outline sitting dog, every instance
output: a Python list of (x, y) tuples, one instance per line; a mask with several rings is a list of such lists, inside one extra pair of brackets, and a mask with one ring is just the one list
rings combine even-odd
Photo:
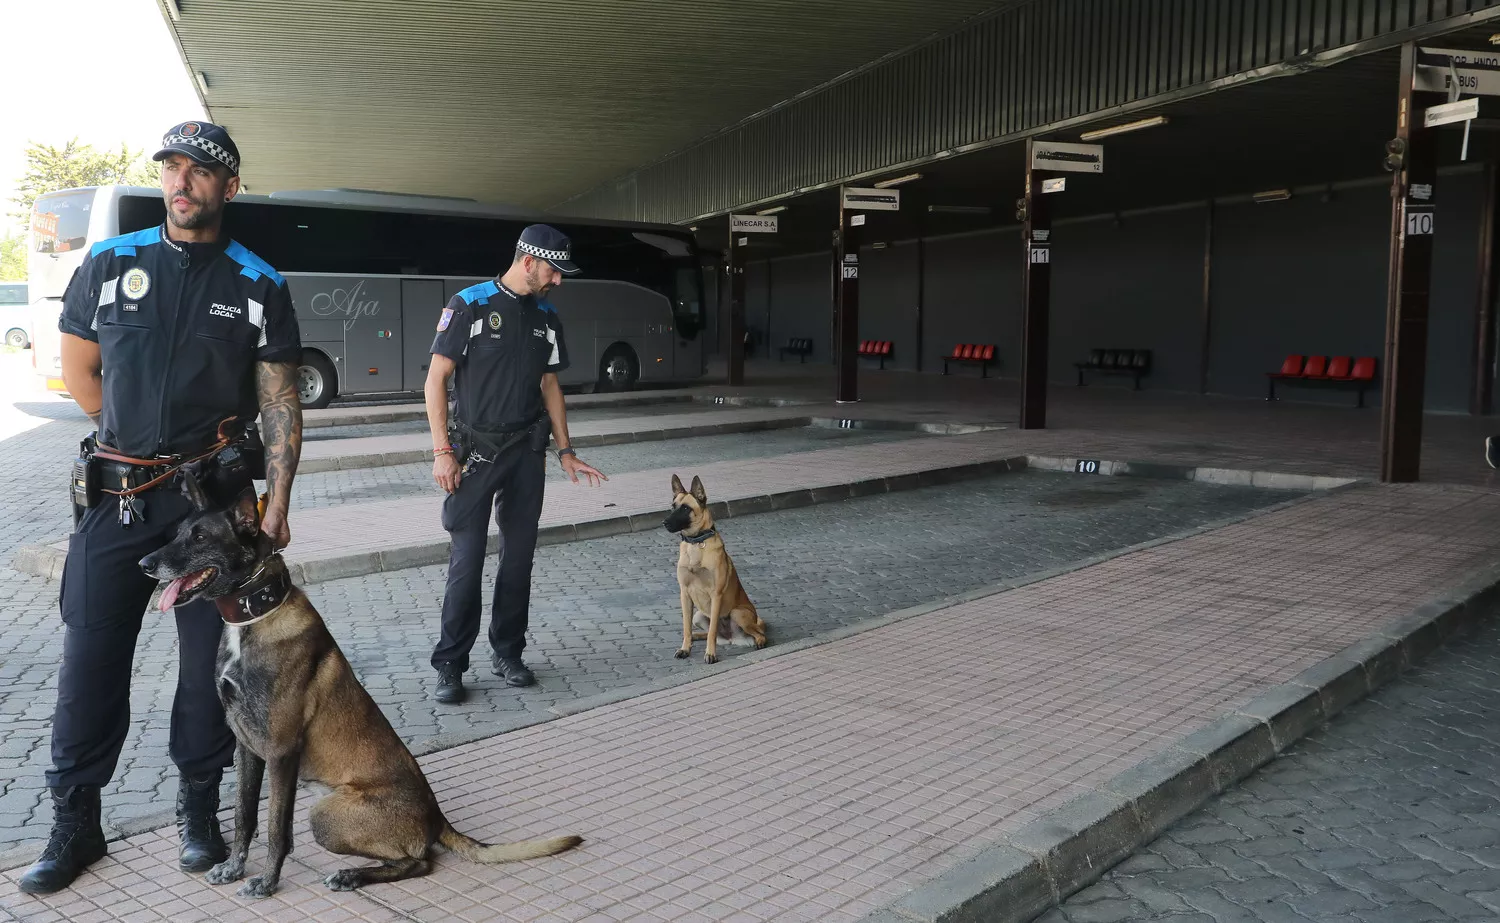
[(172, 542), (140, 561), (145, 572), (166, 584), (161, 597), (162, 611), (200, 597), (214, 600), (226, 625), (217, 658), (217, 687), (229, 724), (238, 741), (235, 762), (238, 778), (235, 842), (229, 859), (208, 871), (209, 882), (222, 885), (243, 878), (250, 841), (255, 834), (262, 780), (269, 766), (268, 867), (239, 890), (241, 896), (266, 897), (276, 890), (285, 857), (291, 849), (292, 816), (298, 777), (326, 785), (332, 791), (311, 807), (310, 818), (314, 840), (330, 852), (378, 860), (382, 865), (341, 869), (324, 879), (329, 888), (340, 891), (429, 873), (431, 849), (436, 843), (473, 862), (494, 863), (552, 855), (579, 845), (581, 837), (569, 836), (504, 845), (486, 845), (455, 831), (445, 818), (417, 762), (359, 681), (321, 618), (302, 591), (291, 584), (285, 564), (260, 529), (260, 513), (253, 488), (247, 488), (230, 510), (212, 510), (193, 473), (183, 470), (183, 487), (197, 512), (182, 523)]
[(690, 656), (693, 639), (706, 639), (705, 662), (717, 663), (716, 642), (720, 639), (736, 644), (753, 643), (758, 650), (768, 643), (765, 624), (742, 586), (707, 506), (706, 490), (698, 477), (694, 476), (690, 490), (685, 491), (679, 477), (674, 474), (671, 481), (673, 505), (663, 524), (667, 531), (678, 534), (681, 540), (676, 573), (679, 586), (683, 620), (683, 644), (674, 656), (681, 659)]

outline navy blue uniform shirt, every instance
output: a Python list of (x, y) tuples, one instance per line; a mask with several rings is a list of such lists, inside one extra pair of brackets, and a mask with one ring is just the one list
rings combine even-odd
[(103, 369), (103, 405), (98, 440), (124, 454), (139, 457), (191, 453), (214, 444), (220, 421), (233, 415), (248, 423), (258, 415), (255, 363), (300, 360), (300, 331), (284, 279), (262, 260), (234, 241), (192, 244), (169, 240), (164, 225), (97, 243), (68, 284), (59, 321), (59, 331), (99, 343)]
[(441, 315), (431, 353), (446, 356), (456, 363), (455, 379), (456, 417), (470, 426), (488, 432), (512, 431), (529, 425), (544, 413), (540, 389), (542, 374), (560, 372), (568, 367), (568, 357), (561, 322), (551, 305), (530, 295), (522, 296), (493, 280), (464, 289), (453, 297)]

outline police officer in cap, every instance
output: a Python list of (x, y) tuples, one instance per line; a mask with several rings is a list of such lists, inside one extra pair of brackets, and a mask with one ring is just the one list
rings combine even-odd
[[(439, 674), (434, 696), (440, 703), (458, 703), (466, 696), (462, 680), (481, 621), (481, 582), (492, 504), (499, 529), (500, 547), (489, 636), (495, 673), (512, 686), (530, 686), (536, 679), (521, 659), (528, 620), (530, 581), (545, 483), (545, 453), (549, 431), (563, 469), (576, 484), (581, 473), (595, 487), (604, 475), (578, 458), (569, 441), (564, 400), (556, 375), (569, 366), (561, 321), (545, 295), (575, 272), (569, 238), (549, 226), (533, 224), (521, 233), (510, 269), (496, 279), (462, 290), (450, 301), (439, 319), (425, 391), (427, 411), (435, 448), (434, 481), (447, 492), (441, 522), (451, 537), (451, 557), (442, 613), (441, 635), (430, 661)], [(454, 376), (455, 415), (451, 437), (446, 382)]]
[[(19, 881), (24, 893), (50, 893), (66, 887), (89, 865), (106, 854), (99, 792), (111, 779), (130, 725), (130, 686), (136, 638), (155, 585), (137, 562), (169, 541), (191, 510), (174, 474), (184, 462), (198, 465), (218, 501), (225, 503), (262, 473), (243, 432), (259, 412), (268, 496), (262, 527), (277, 548), (288, 543), (287, 509), (301, 442), (301, 411), (295, 381), (300, 352), (299, 330), (285, 281), (267, 263), (220, 233), (225, 206), (239, 192), (239, 152), (223, 127), (191, 120), (169, 129), (157, 154), (167, 218), (162, 225), (97, 243), (69, 283), (59, 321), (63, 375), (67, 389), (96, 426), (97, 448), (89, 462), (83, 514), (70, 540), (60, 593), (64, 637), (52, 738), (53, 768), (46, 775), (55, 817), (44, 853)], [(214, 671), (223, 622), (211, 601), (191, 601), (192, 588), (174, 583), (163, 591), (164, 609), (180, 598), (175, 613), (179, 644), (179, 678), (171, 715), (169, 753), (180, 772), (177, 811), (182, 869), (202, 872), (229, 856), (216, 819), (222, 770), (232, 764), (234, 741), (216, 693)]]

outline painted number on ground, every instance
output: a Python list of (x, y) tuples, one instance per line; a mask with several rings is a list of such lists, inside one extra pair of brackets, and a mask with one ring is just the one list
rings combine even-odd
[(1097, 460), (1077, 460), (1075, 472), (1078, 473), (1095, 474), (1099, 472), (1100, 464)]
[(1434, 212), (1430, 209), (1412, 209), (1407, 212), (1406, 221), (1406, 236), (1434, 235)]

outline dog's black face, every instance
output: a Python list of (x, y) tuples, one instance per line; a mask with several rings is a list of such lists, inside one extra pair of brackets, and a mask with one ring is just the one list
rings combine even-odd
[(185, 469), (182, 474), (184, 491), (193, 503), (196, 512), (180, 525), (176, 536), (169, 544), (142, 559), (139, 563), (145, 574), (168, 584), (161, 595), (161, 611), (199, 599), (214, 599), (229, 594), (251, 576), (267, 555), (270, 547), (261, 540), (258, 505), (253, 487), (247, 487), (229, 509), (211, 509), (195, 477)]
[(671, 511), (663, 522), (664, 529), (672, 533), (679, 533), (696, 525), (694, 532), (702, 531), (707, 526), (701, 521), (706, 519), (706, 491), (700, 479), (695, 475), (690, 492), (684, 488), (678, 476), (672, 475), (673, 505)]

